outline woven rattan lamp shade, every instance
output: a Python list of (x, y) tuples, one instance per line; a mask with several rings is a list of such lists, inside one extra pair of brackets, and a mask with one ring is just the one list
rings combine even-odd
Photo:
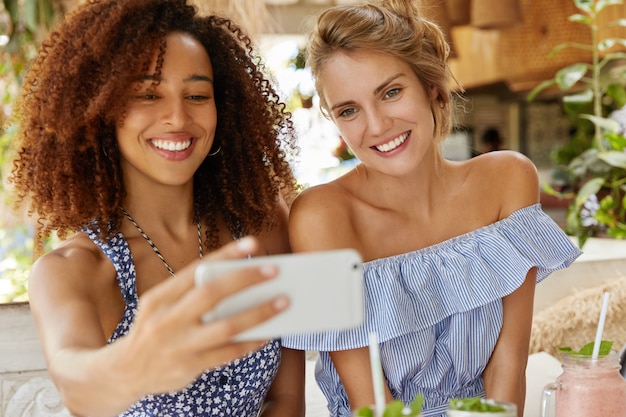
[(591, 62), (591, 52), (574, 48), (567, 48), (550, 58), (550, 52), (558, 45), (565, 42), (573, 42), (587, 44), (591, 42), (591, 34), (584, 25), (569, 21), (568, 17), (578, 11), (572, 0), (551, 0), (547, 1), (527, 0), (518, 0), (521, 7), (523, 23), (506, 30), (500, 31), (497, 54), (501, 73), (506, 75), (508, 81), (516, 82), (533, 81), (542, 81), (553, 77), (557, 70), (565, 66), (578, 62)]
[[(521, 22), (521, 13), (519, 4), (519, 0), (471, 0), (471, 7), (470, 11), (471, 17), (471, 24), (476, 27), (482, 29), (504, 29), (509, 28), (513, 25)], [(536, 1), (541, 4), (553, 1), (551, 0)]]
[(470, 23), (470, 18), (471, 0), (445, 0), (447, 12), (451, 25), (455, 26), (459, 26), (466, 25)]
[(456, 51), (452, 42), (452, 25), (449, 17), (447, 8), (444, 0), (418, 0), (423, 14), (427, 19), (438, 24), (444, 34), (446, 39), (450, 46), (450, 57), (452, 58), (456, 57)]

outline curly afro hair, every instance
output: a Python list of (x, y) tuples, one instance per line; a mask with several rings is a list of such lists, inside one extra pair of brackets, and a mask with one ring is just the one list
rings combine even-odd
[(26, 77), (14, 113), (19, 126), (16, 142), (17, 152), (10, 180), (15, 186), (17, 204), (28, 203), (29, 213), (38, 219), (38, 237), (43, 238), (55, 231), (63, 238), (95, 221), (104, 237), (118, 230), (121, 218), (119, 209), (124, 193), (114, 125), (124, 117), (124, 109), (131, 95), (133, 82), (147, 71), (157, 50), (157, 73), (166, 47), (165, 36), (177, 30), (191, 34), (205, 47), (211, 59), (215, 81), (215, 97), (218, 116), (214, 147), (222, 147), (217, 156), (207, 157), (194, 176), (194, 207), (197, 219), (208, 226), (205, 244), (210, 247), (219, 246), (218, 229), (220, 221), (226, 223), (234, 236), (258, 232), (272, 226), (277, 203), (282, 198), (291, 203), (298, 186), (291, 170), (292, 157), (298, 154), (294, 129), (288, 113), (270, 82), (247, 34), (228, 18), (212, 15), (203, 16), (185, 0), (90, 0), (68, 15), (43, 44)]

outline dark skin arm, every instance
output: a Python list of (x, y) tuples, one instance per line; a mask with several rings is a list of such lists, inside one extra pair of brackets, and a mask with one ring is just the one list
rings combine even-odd
[[(218, 366), (259, 348), (265, 341), (232, 343), (233, 336), (273, 316), (287, 307), (288, 303), (269, 302), (221, 320), (205, 324), (200, 319), (205, 312), (210, 310), (223, 298), (251, 285), (262, 282), (275, 276), (277, 270), (269, 268), (250, 268), (227, 274), (201, 287), (195, 287), (193, 272), (199, 260), (178, 271), (176, 279), (167, 280), (145, 292), (140, 301), (139, 308), (133, 327), (125, 337), (108, 346), (95, 306), (88, 283), (98, 279), (95, 274), (109, 274), (109, 267), (101, 267), (89, 253), (88, 245), (74, 240), (42, 257), (31, 270), (30, 292), (31, 306), (38, 327), (48, 368), (67, 408), (76, 416), (105, 417), (117, 415), (148, 393), (166, 392), (183, 388), (204, 370)], [(219, 250), (205, 256), (206, 260), (243, 258), (249, 253), (258, 253), (258, 240), (247, 239), (238, 243), (232, 243)]]
[(304, 351), (282, 348), (281, 355), (281, 365), (277, 375), (268, 393), (259, 417), (289, 417), (293, 416), (304, 417), (305, 413), (305, 395), (304, 391), (305, 381), (304, 382), (305, 372)]

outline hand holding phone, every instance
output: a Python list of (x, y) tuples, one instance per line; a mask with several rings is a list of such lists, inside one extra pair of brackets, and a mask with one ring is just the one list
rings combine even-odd
[(198, 266), (195, 272), (196, 286), (233, 270), (248, 267), (266, 265), (277, 265), (279, 272), (275, 279), (248, 288), (222, 301), (214, 309), (203, 316), (204, 322), (225, 317), (247, 309), (281, 294), (287, 295), (291, 305), (283, 312), (269, 320), (239, 334), (234, 340), (247, 340), (268, 339), (287, 335), (337, 330), (358, 326), (362, 322), (364, 313), (363, 300), (362, 261), (360, 255), (352, 248), (335, 250), (270, 256), (254, 258), (212, 262), (206, 262)]

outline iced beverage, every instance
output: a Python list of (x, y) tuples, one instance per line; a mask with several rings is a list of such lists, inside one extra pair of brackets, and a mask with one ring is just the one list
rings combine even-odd
[[(626, 417), (626, 381), (619, 373), (620, 366), (616, 351), (595, 360), (588, 356), (563, 354), (563, 372), (557, 379), (555, 383), (548, 385), (544, 391), (542, 405), (542, 417)], [(555, 397), (554, 403), (551, 402), (551, 397)]]

